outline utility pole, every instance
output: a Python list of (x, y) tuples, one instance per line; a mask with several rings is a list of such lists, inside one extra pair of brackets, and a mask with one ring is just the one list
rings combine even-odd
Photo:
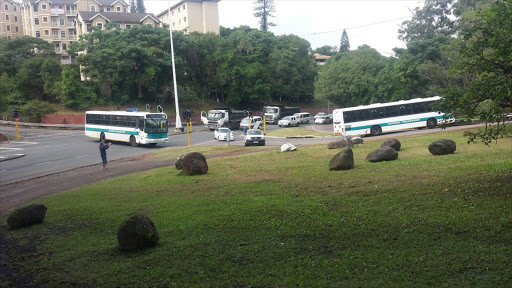
[(168, 1), (169, 9), (168, 7), (169, 22), (170, 40), (171, 48), (172, 70), (173, 75), (174, 93), (175, 97), (176, 113), (176, 123), (175, 132), (183, 132), (183, 128), (181, 122), (179, 110), (179, 108), (177, 86), (175, 67), (174, 50), (173, 46), (172, 25), (172, 24), (170, 4)]

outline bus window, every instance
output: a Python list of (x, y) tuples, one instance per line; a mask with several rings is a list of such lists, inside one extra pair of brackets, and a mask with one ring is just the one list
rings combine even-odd
[(412, 113), (412, 105), (410, 104), (405, 104), (403, 105), (399, 105), (399, 110), (400, 116), (411, 115)]
[(355, 122), (357, 121), (355, 115), (356, 117), (356, 111), (347, 111), (343, 113), (344, 117), (344, 123), (350, 123)]
[(139, 117), (138, 122), (138, 128), (142, 131), (144, 131), (144, 117)]
[(429, 102), (426, 102), (427, 106), (427, 112), (433, 112), (437, 111), (436, 107), (436, 103), (433, 101)]
[(371, 113), (369, 109), (365, 109), (363, 110), (359, 110), (358, 113), (358, 121), (367, 121), (371, 119)]
[(399, 110), (398, 112), (399, 107), (395, 105), (393, 106), (389, 106), (385, 107), (385, 117), (395, 117), (399, 116)]
[(371, 109), (371, 119), (379, 119), (384, 118), (384, 108), (375, 108)]
[(413, 110), (414, 114), (425, 113), (426, 111), (426, 107), (425, 103), (413, 103)]

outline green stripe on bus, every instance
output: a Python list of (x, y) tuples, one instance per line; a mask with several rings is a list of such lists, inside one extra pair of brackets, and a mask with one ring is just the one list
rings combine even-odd
[(110, 133), (125, 134), (138, 135), (139, 133), (135, 131), (131, 131), (119, 130), (111, 129), (93, 128), (86, 128), (87, 132), (88, 131), (105, 132)]
[[(431, 117), (418, 119), (414, 119), (401, 121), (396, 121), (385, 123), (377, 124), (378, 126), (382, 126), (382, 127), (386, 126), (390, 126), (406, 124), (419, 122), (426, 121), (431, 118), (441, 119), (444, 117), (442, 116), (438, 116), (434, 117)], [(352, 131), (357, 130), (368, 129), (375, 125), (367, 125), (365, 126), (360, 126), (356, 127), (346, 128), (346, 131)]]
[(168, 136), (168, 134), (166, 133), (155, 133), (153, 134), (148, 134), (147, 137), (149, 139), (158, 139), (167, 138)]

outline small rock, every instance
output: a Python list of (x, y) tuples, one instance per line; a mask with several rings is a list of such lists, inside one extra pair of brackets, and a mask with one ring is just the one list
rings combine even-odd
[(398, 152), (394, 149), (388, 146), (385, 146), (380, 148), (369, 153), (366, 158), (366, 161), (373, 162), (389, 161), (396, 160), (398, 157)]
[(119, 226), (117, 233), (117, 239), (121, 250), (127, 251), (145, 248), (146, 247), (151, 247), (157, 244), (159, 240), (159, 235), (153, 222), (153, 221), (146, 216), (135, 214)]
[(431, 143), (428, 147), (428, 148), (431, 154), (436, 155), (442, 155), (451, 154), (455, 152), (456, 150), (456, 144), (453, 140), (449, 139), (441, 139)]
[(396, 151), (400, 151), (401, 147), (401, 145), (400, 141), (394, 138), (389, 138), (388, 140), (387, 138), (381, 146), (382, 147), (387, 146), (392, 148), (396, 150)]
[(8, 217), (7, 222), (11, 229), (14, 229), (35, 224), (42, 223), (45, 217), (47, 209), (46, 205), (40, 204), (33, 204), (16, 210)]
[(207, 174), (208, 170), (208, 166), (205, 158), (204, 155), (198, 152), (191, 152), (193, 153), (189, 153), (183, 158), (181, 164), (182, 162), (183, 175), (189, 176), (194, 175), (198, 175)]
[(329, 170), (336, 170), (334, 171), (341, 170), (348, 170), (353, 168), (354, 166), (354, 158), (352, 149), (350, 147), (346, 147), (335, 155), (330, 161), (329, 164)]
[(330, 142), (328, 145), (328, 149), (337, 149), (347, 147), (352, 147), (353, 145), (352, 140), (343, 138), (336, 141)]

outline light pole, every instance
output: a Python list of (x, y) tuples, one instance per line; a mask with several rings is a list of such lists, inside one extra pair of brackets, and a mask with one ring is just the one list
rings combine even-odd
[(169, 27), (170, 35), (171, 52), (172, 66), (173, 79), (174, 89), (175, 100), (176, 110), (176, 123), (175, 132), (179, 132), (177, 131), (183, 132), (183, 128), (181, 122), (179, 110), (178, 96), (177, 89), (176, 75), (175, 68), (174, 51), (173, 46), (172, 25), (170, 3), (168, 2)]

